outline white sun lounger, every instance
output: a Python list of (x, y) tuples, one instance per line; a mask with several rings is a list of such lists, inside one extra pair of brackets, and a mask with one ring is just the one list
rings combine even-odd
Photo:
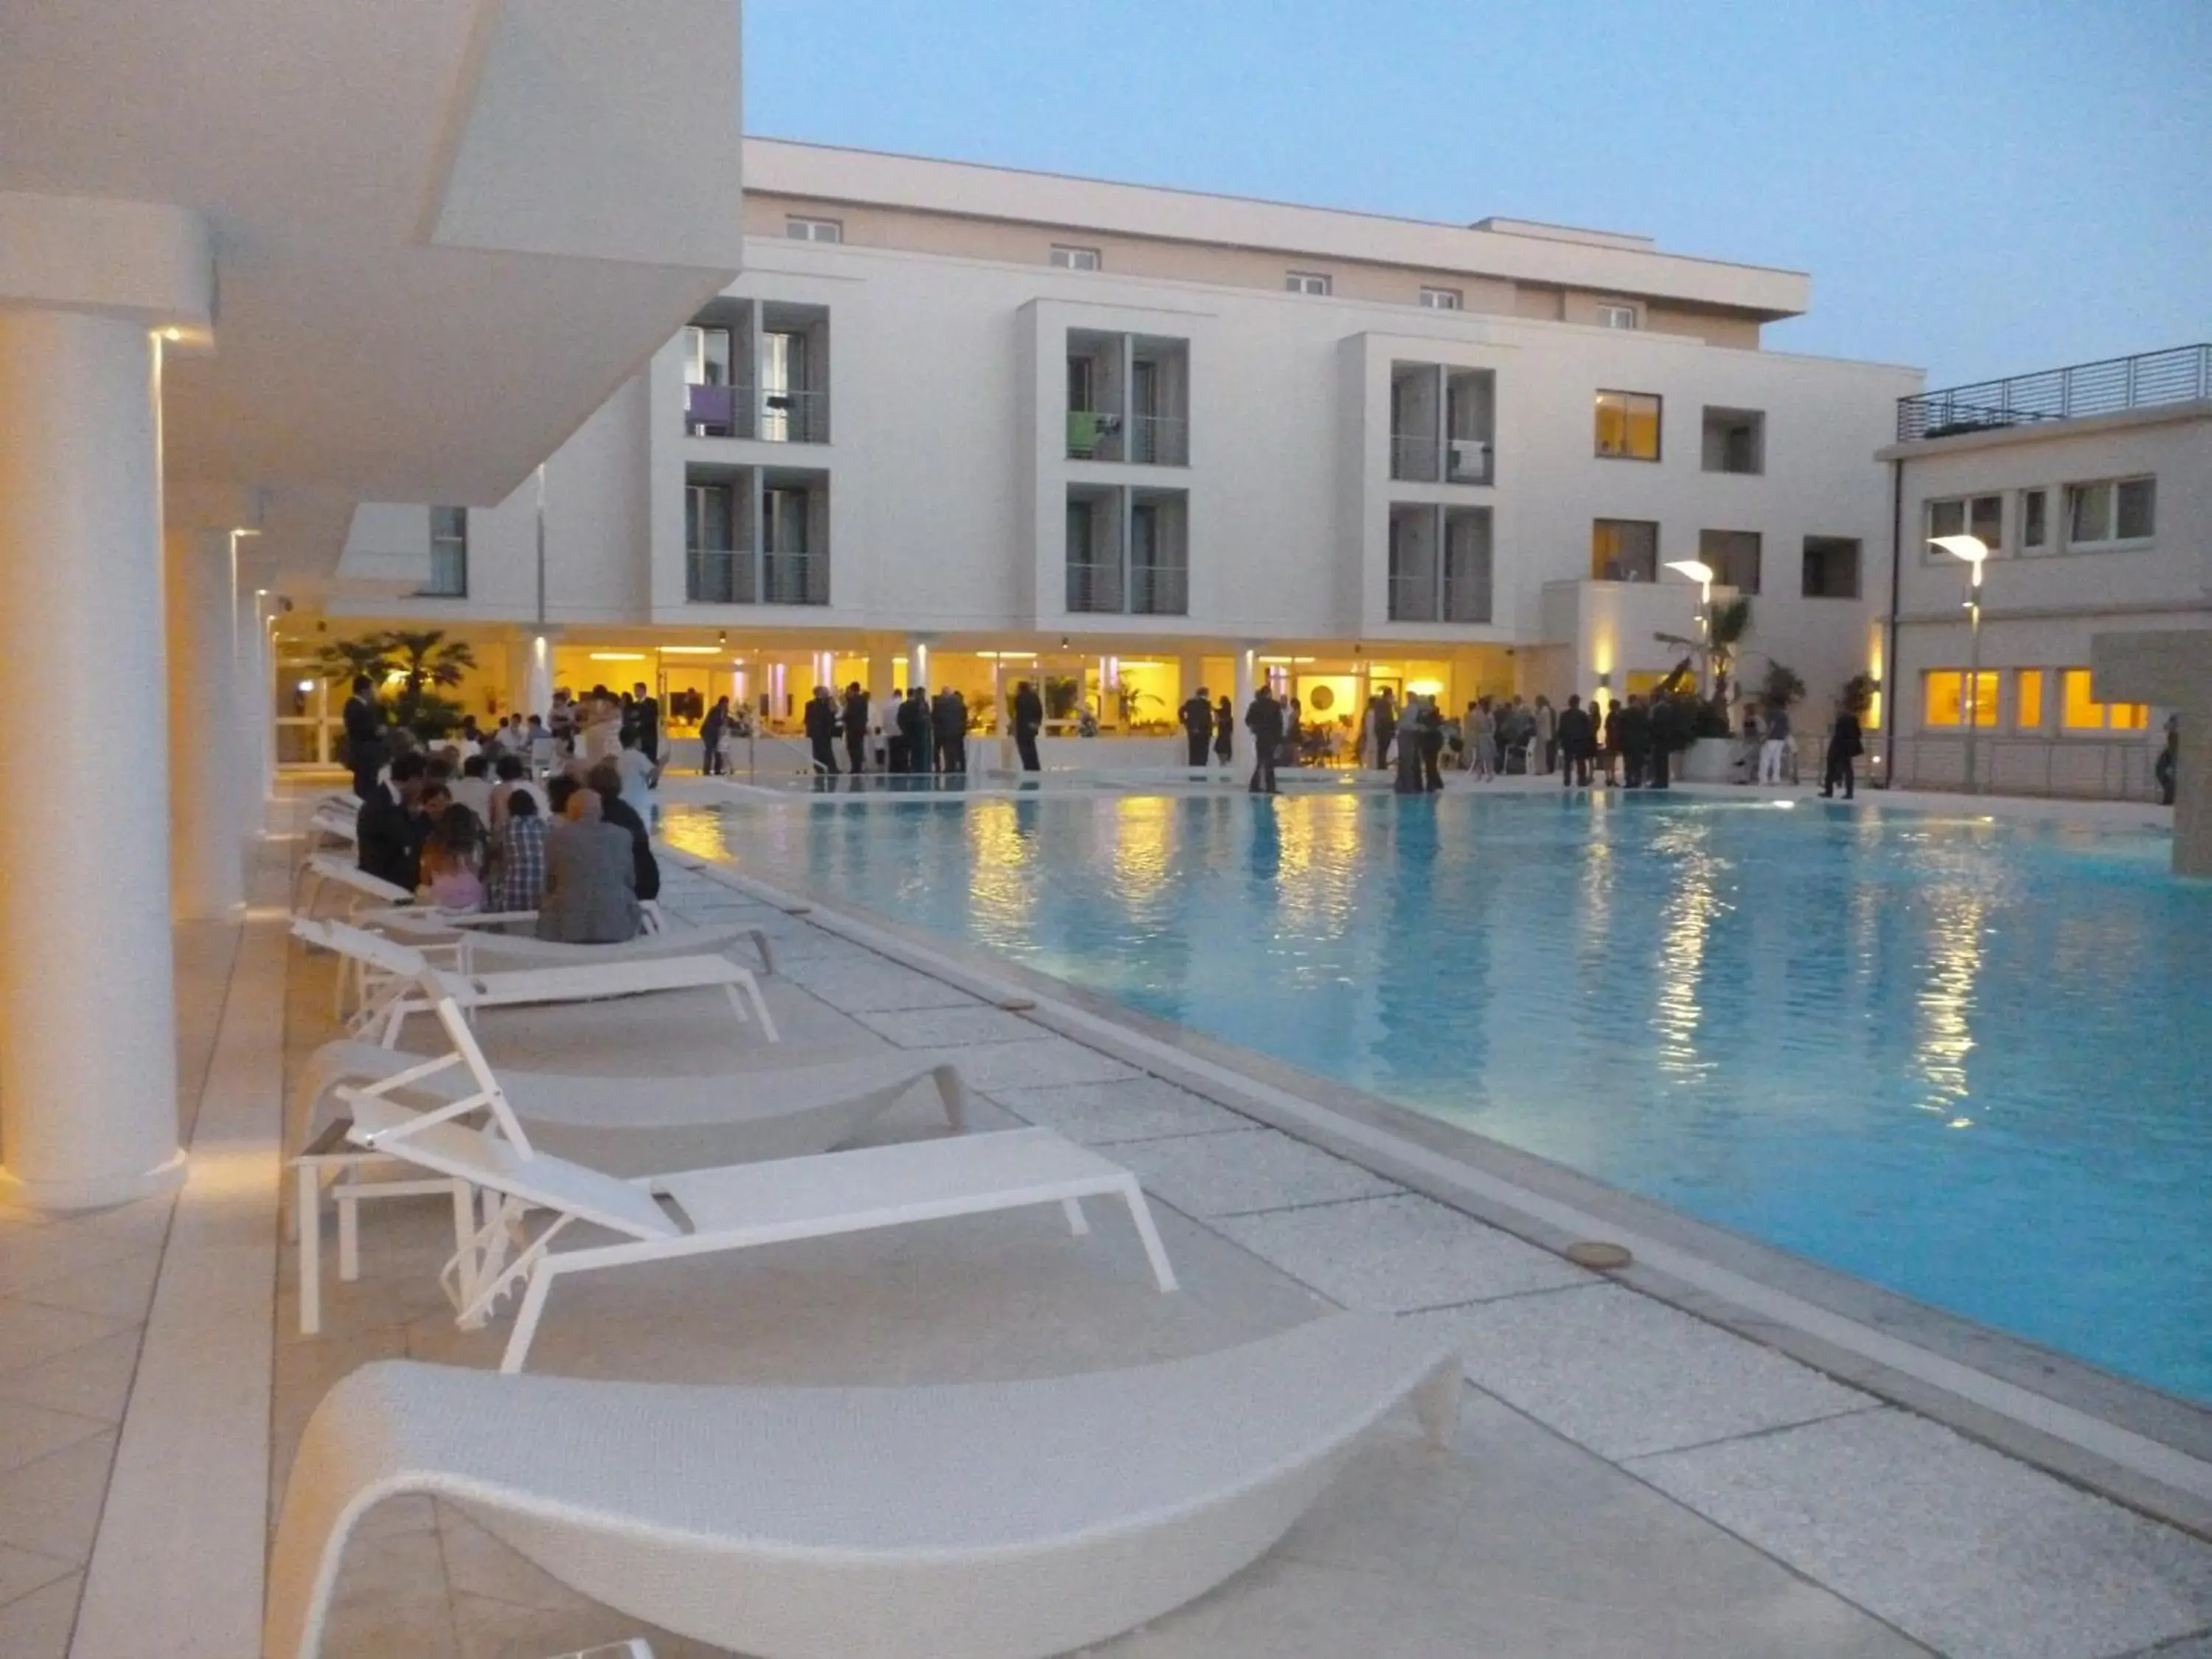
[(454, 1048), (441, 1060), (356, 1042), (326, 1042), (312, 1055), (287, 1107), (284, 1145), (295, 1175), (287, 1218), (299, 1249), (299, 1328), (310, 1336), (319, 1332), (322, 1195), (327, 1182), (338, 1214), (339, 1276), (349, 1283), (358, 1276), (358, 1206), (366, 1200), (452, 1191), (456, 1198), (457, 1260), (466, 1256), (475, 1226), (465, 1182), (381, 1179), (396, 1159), (344, 1144), (350, 1122), (341, 1119), (318, 1136), (313, 1121), (323, 1102), (342, 1085), (368, 1087), (428, 1105), (493, 1112), (494, 1098), (502, 1099), (534, 1146), (617, 1176), (807, 1156), (842, 1146), (921, 1084), (933, 1083), (952, 1130), (964, 1127), (967, 1088), (956, 1066), (897, 1054), (872, 1055), (851, 1061), (719, 1076), (624, 1079), (492, 1070), (455, 1006), (441, 999), (435, 1012)]
[(484, 1008), (582, 1002), (688, 989), (720, 988), (738, 1022), (756, 1021), (769, 1042), (779, 1037), (753, 973), (720, 956), (705, 954), (635, 960), (594, 960), (592, 963), (459, 975), (432, 968), (422, 950), (340, 921), (295, 917), (292, 931), (305, 941), (339, 951), (386, 975), (349, 1022), (356, 1032), (374, 1031), (383, 1045), (394, 1048), (406, 1018), (431, 1010), (439, 994), (451, 996), (465, 1013)]
[[(441, 1273), (465, 1328), (478, 1328), (511, 1288), (527, 1281), (501, 1369), (516, 1372), (525, 1361), (553, 1279), (559, 1275), (1056, 1202), (1078, 1235), (1089, 1231), (1079, 1200), (1108, 1196), (1125, 1201), (1163, 1293), (1176, 1283), (1138, 1182), (1129, 1170), (1046, 1129), (1016, 1130), (903, 1143), (780, 1160), (621, 1178), (534, 1149), (503, 1097), (417, 1112), (392, 1102), (396, 1081), (362, 1089), (343, 1085), (336, 1093), (352, 1112), (354, 1144), (393, 1155), (435, 1176), (465, 1182), (506, 1200)], [(579, 1220), (618, 1234), (624, 1243), (553, 1252), (552, 1240)], [(553, 1218), (522, 1244), (522, 1220), (531, 1209), (550, 1211)], [(455, 1118), (482, 1109), (499, 1133), (463, 1127)]]
[(709, 927), (674, 927), (653, 912), (652, 928), (630, 940), (611, 944), (578, 944), (495, 931), (504, 924), (535, 921), (536, 912), (453, 914), (426, 908), (391, 910), (355, 918), (415, 942), (457, 943), (460, 972), (470, 973), (720, 952), (740, 942), (750, 943), (760, 957), (763, 972), (775, 973), (773, 945), (763, 929), (739, 924)]
[(347, 890), (349, 914), (357, 915), (370, 903), (383, 908), (410, 903), (415, 896), (408, 890), (359, 868), (352, 852), (340, 853), (313, 852), (302, 861), (296, 873), (293, 910), (301, 915), (312, 915), (326, 886), (335, 884)]
[(621, 1612), (708, 1644), (769, 1659), (1042, 1659), (1106, 1639), (1202, 1595), (1271, 1549), (1337, 1476), (1363, 1435), (1411, 1394), (1431, 1439), (1449, 1449), (1462, 1385), (1457, 1355), (1420, 1328), (1376, 1316), (1340, 1314), (1235, 1349), (1123, 1370), (1051, 1379), (899, 1388), (749, 1388), (519, 1377), (387, 1359), (343, 1378), (313, 1412), (294, 1462), (270, 1564), (264, 1659), (317, 1659), (343, 1547), (364, 1513), (386, 1497), (427, 1493), (446, 1499), (562, 1583)]

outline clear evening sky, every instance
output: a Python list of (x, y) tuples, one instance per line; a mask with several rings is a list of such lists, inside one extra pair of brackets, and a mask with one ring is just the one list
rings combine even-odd
[(1814, 278), (1811, 314), (1768, 331), (1771, 349), (1915, 364), (1939, 386), (2212, 339), (2212, 0), (747, 0), (744, 123), (757, 134), (1460, 222), (1493, 214), (1651, 234), (1665, 250), (1808, 270)]

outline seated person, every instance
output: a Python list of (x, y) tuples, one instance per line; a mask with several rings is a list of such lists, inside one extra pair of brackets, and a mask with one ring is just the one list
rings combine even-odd
[(410, 805), (422, 789), (425, 762), (418, 753), (398, 753), (391, 763), (388, 780), (375, 787), (358, 811), (356, 817), (357, 866), (365, 872), (413, 892), (417, 884), (417, 857), (421, 842), (414, 830)]
[(635, 868), (629, 835), (603, 819), (601, 799), (595, 789), (577, 788), (565, 799), (564, 820), (546, 836), (546, 880), (536, 930), (538, 938), (571, 943), (617, 943), (635, 938), (641, 930), (642, 917), (635, 890)]
[(601, 797), (605, 822), (626, 830), (632, 839), (636, 896), (642, 902), (657, 898), (660, 885), (657, 863), (652, 850), (650, 835), (645, 821), (623, 797), (623, 776), (615, 762), (605, 761), (592, 766), (586, 778), (589, 787)]
[(507, 800), (504, 820), (499, 830), (495, 909), (506, 912), (536, 911), (541, 907), (546, 880), (546, 839), (549, 827), (547, 818), (540, 814), (535, 795), (518, 789)]
[(418, 896), (443, 909), (469, 913), (484, 908), (485, 889), (481, 875), (482, 836), (480, 822), (467, 805), (457, 803), (447, 806), (425, 842), (420, 861)]
[(492, 784), (489, 775), (490, 763), (484, 755), (479, 753), (464, 757), (460, 775), (452, 781), (451, 788), (454, 801), (470, 809), (480, 824), (489, 823)]

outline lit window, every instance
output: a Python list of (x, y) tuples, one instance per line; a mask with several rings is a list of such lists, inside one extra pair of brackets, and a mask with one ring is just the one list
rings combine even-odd
[(1098, 248), (1068, 245), (1054, 245), (1050, 251), (1050, 263), (1054, 267), (1076, 270), (1096, 271), (1102, 268), (1102, 253)]
[(1662, 398), (1657, 395), (1601, 390), (1595, 397), (1595, 453), (1599, 457), (1629, 459), (1656, 462), (1660, 459)]
[[(1969, 533), (1980, 539), (1993, 555), (2002, 550), (2002, 496), (1996, 495), (1932, 500), (1926, 503), (1927, 538)], [(1923, 543), (1923, 558), (1925, 562), (1942, 562), (1951, 556), (1942, 550)]]
[(2020, 520), (2021, 545), (2024, 552), (2035, 553), (2045, 550), (2048, 544), (2047, 513), (2048, 493), (2041, 489), (2021, 492)]
[(2062, 670), (2062, 728), (2067, 732), (2142, 731), (2148, 725), (2148, 708), (2140, 704), (2102, 704), (2094, 700), (2091, 670), (2081, 668)]
[(787, 235), (788, 239), (825, 243), (841, 243), (842, 240), (842, 221), (792, 216), (787, 217)]
[(2042, 670), (2021, 670), (2015, 676), (2016, 689), (2014, 728), (2021, 731), (2040, 731), (2044, 722), (2044, 675)]
[[(1930, 671), (1923, 674), (1923, 725), (1929, 727), (1958, 727), (1963, 724), (1963, 702), (1967, 676), (1959, 670)], [(1994, 727), (1996, 723), (1998, 673), (1986, 670), (1974, 676), (1974, 725), (1978, 727)]]
[(1636, 307), (1632, 304), (1622, 302), (1600, 303), (1596, 309), (1598, 325), (1610, 329), (1632, 331), (1639, 327), (1639, 320)]
[(2065, 490), (2067, 544), (2069, 551), (2147, 541), (2154, 534), (2155, 480), (2146, 477), (2069, 484)]
[(1332, 294), (1333, 280), (1328, 274), (1294, 271), (1286, 272), (1285, 287), (1288, 292), (1310, 295), (1324, 296)]
[(1463, 305), (1463, 295), (1461, 289), (1425, 286), (1419, 289), (1419, 304), (1424, 308), (1445, 311), (1460, 311)]

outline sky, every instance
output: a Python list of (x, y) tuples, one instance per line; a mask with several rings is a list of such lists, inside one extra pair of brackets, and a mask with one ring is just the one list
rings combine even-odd
[(1650, 234), (1662, 250), (1811, 272), (1811, 312), (1766, 331), (1769, 349), (1915, 365), (1939, 386), (2212, 339), (2212, 0), (745, 0), (745, 128), (762, 135), (1457, 222), (1497, 215)]

